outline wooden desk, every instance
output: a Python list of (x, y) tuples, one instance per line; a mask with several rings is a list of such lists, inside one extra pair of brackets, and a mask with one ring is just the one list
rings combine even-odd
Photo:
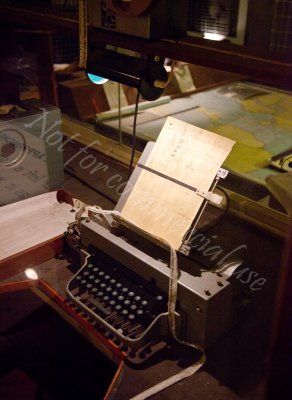
[[(134, 363), (111, 339), (106, 338), (105, 332), (94, 327), (89, 319), (72, 308), (65, 298), (66, 284), (75, 272), (67, 257), (55, 257), (52, 249), (57, 249), (57, 255), (62, 254), (63, 238), (59, 237), (41, 246), (50, 253), (46, 260), (42, 259), (38, 262), (38, 255), (44, 254), (37, 247), (26, 253), (25, 265), (18, 263), (16, 268), (0, 268), (1, 276), (0, 293), (11, 291), (27, 289), (31, 290), (45, 301), (76, 329), (119, 367), (105, 398), (109, 400), (127, 400), (163, 380), (191, 365), (200, 357), (199, 352), (178, 344), (173, 339), (162, 340), (142, 353), (138, 353)], [(196, 374), (152, 397), (153, 400), (172, 399), (181, 399), (190, 400), (196, 398), (203, 400), (218, 398), (237, 400), (263, 399), (263, 381), (269, 334), (268, 329), (270, 325), (271, 305), (275, 291), (260, 295), (254, 309), (247, 308), (241, 323), (236, 326), (221, 339), (207, 350), (207, 361), (203, 368)], [(275, 263), (279, 258), (281, 247), (280, 241), (245, 223), (237, 221), (235, 226), (234, 218), (226, 216), (224, 226), (217, 231), (218, 235), (222, 234), (221, 229), (230, 234), (228, 240), (235, 243), (237, 238), (231, 233), (235, 228), (246, 241), (250, 252), (256, 252), (255, 263), (261, 263), (266, 267), (270, 261), (274, 270)], [(34, 281), (25, 278), (24, 269), (32, 263), (39, 279)], [(267, 285), (271, 288), (275, 287), (275, 278), (277, 274), (275, 270), (269, 277)]]

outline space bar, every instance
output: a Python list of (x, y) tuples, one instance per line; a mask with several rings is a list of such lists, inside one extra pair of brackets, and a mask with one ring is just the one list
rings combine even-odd
[(106, 315), (109, 315), (111, 312), (105, 307), (93, 298), (91, 297), (90, 297), (86, 300), (100, 311)]

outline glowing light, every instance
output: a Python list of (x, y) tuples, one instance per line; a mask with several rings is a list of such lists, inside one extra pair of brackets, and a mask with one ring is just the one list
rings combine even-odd
[(95, 84), (103, 84), (109, 81), (108, 80), (108, 79), (93, 74), (87, 73), (87, 76), (90, 81)]
[(221, 41), (225, 39), (226, 37), (225, 35), (214, 33), (204, 32), (204, 34), (203, 38), (206, 39), (217, 41)]
[(31, 268), (27, 268), (24, 272), (27, 278), (28, 278), (32, 280), (36, 280), (38, 279), (38, 275), (35, 270)]

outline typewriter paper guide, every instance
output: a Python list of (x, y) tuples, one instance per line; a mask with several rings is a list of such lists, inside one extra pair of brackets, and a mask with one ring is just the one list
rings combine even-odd
[[(203, 191), (208, 191), (219, 169), (231, 150), (235, 142), (229, 139), (194, 126), (174, 118), (168, 117), (152, 150), (146, 162), (145, 166), (181, 182)], [(174, 249), (179, 249), (184, 236), (198, 212), (204, 199), (194, 192), (178, 184), (146, 170), (142, 170), (121, 212), (121, 217), (140, 229), (145, 231), (157, 239), (168, 242)]]

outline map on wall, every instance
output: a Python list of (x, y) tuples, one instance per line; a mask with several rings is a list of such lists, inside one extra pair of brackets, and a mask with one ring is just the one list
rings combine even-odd
[[(251, 172), (268, 166), (270, 158), (275, 155), (292, 147), (292, 117), (291, 113), (292, 105), (292, 97), (288, 94), (280, 92), (275, 92), (259, 88), (242, 83), (237, 83), (220, 88), (213, 94), (226, 96), (229, 101), (220, 101), (217, 106), (218, 111), (211, 114), (208, 111), (208, 119), (213, 131), (231, 139), (236, 140), (237, 144), (225, 163), (226, 167), (239, 172)], [(226, 110), (227, 105), (230, 110)]]
[[(169, 103), (161, 105), (139, 113), (137, 120), (137, 135), (143, 139), (155, 141), (168, 115), (172, 116), (183, 121), (229, 138), (235, 140), (236, 144), (224, 164), (225, 167), (235, 173), (242, 174), (247, 177), (263, 182), (268, 175), (277, 174), (276, 170), (269, 167), (271, 157), (292, 148), (292, 93), (281, 91), (247, 82), (240, 81), (209, 90), (193, 94), (182, 98), (172, 99)], [(131, 135), (133, 120), (132, 116), (123, 119), (124, 130)], [(115, 127), (116, 122), (112, 121), (108, 123)]]

